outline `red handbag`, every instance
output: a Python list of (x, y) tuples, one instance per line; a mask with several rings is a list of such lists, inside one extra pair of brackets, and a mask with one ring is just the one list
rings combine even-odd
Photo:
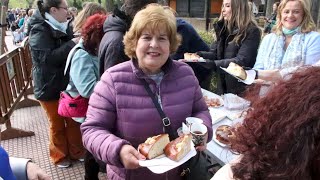
[(67, 93), (63, 91), (63, 92), (60, 93), (60, 97), (59, 101), (58, 112), (59, 115), (65, 117), (85, 117), (88, 107), (88, 103), (89, 99), (87, 98), (85, 98), (80, 95), (74, 98), (72, 97)]

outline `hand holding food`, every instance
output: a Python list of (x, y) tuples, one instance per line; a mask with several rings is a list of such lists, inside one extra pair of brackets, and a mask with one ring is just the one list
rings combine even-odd
[(183, 135), (170, 142), (169, 139), (168, 134), (159, 134), (161, 135), (154, 136), (149, 138), (143, 143), (139, 145), (138, 150), (139, 152), (149, 160), (157, 157), (163, 154), (164, 154), (170, 159), (174, 161), (179, 161), (188, 154), (191, 150), (191, 145), (192, 135), (188, 134), (187, 135)]
[(141, 154), (133, 147), (130, 145), (126, 145), (128, 144), (124, 145), (123, 145), (120, 151), (120, 158), (122, 163), (126, 169), (135, 169), (139, 167), (140, 167), (138, 160), (145, 159), (145, 157)]

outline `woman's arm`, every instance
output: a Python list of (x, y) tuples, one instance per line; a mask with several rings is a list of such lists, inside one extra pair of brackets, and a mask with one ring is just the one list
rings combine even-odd
[[(70, 40), (67, 42), (58, 47), (59, 48), (52, 49), (52, 47), (55, 47), (55, 44), (57, 40), (53, 39), (49, 32), (48, 31), (47, 33), (48, 29), (43, 27), (43, 26), (35, 25), (32, 29), (31, 28), (29, 41), (30, 45), (32, 51), (37, 52), (38, 56), (42, 58), (38, 58), (44, 62), (38, 62), (40, 63), (44, 63), (49, 64), (56, 67), (60, 67), (64, 65), (66, 61), (68, 54), (73, 47), (74, 47), (76, 43), (75, 44), (74, 40)], [(39, 43), (42, 42), (44, 43)]]
[(306, 36), (310, 36), (308, 42), (307, 41), (306, 54), (306, 65), (312, 65), (316, 63), (320, 60), (320, 34), (317, 32), (309, 32), (311, 33)]
[(257, 69), (258, 73), (257, 79), (260, 79), (266, 81), (270, 81), (275, 82), (282, 79), (282, 77), (279, 70), (277, 69), (275, 70), (258, 70)]
[(210, 49), (210, 51), (201, 51), (197, 52), (197, 54), (205, 59), (213, 60), (217, 59), (217, 44), (218, 42), (216, 41), (212, 43)]
[[(197, 79), (195, 75), (194, 77), (195, 87), (195, 92), (192, 111), (192, 117), (196, 117), (202, 119), (207, 128), (208, 132), (208, 138), (207, 142), (210, 142), (212, 138), (213, 133), (212, 126), (212, 120), (207, 106), (205, 102), (201, 91), (201, 87), (200, 87)], [(190, 70), (191, 71), (191, 67)], [(191, 73), (193, 72), (189, 72)]]
[(271, 40), (274, 35), (273, 33), (267, 35), (263, 38), (258, 50), (258, 55), (257, 53), (256, 61), (254, 65), (253, 69), (260, 70), (264, 70), (264, 61), (268, 55), (269, 51), (270, 53), (270, 47), (271, 49), (274, 44), (271, 44), (272, 41)]
[(113, 134), (116, 130), (117, 111), (115, 102), (116, 100), (116, 94), (112, 80), (111, 75), (107, 72), (105, 72), (98, 83), (94, 89), (94, 91), (90, 97), (86, 120), (81, 126), (82, 137), (83, 143), (87, 150), (91, 152), (94, 156), (108, 164), (114, 165), (120, 167), (124, 167), (120, 159), (120, 151), (123, 145), (131, 143), (125, 140), (120, 138)]
[(70, 77), (79, 93), (82, 97), (89, 98), (92, 93), (95, 86), (98, 80), (98, 76), (97, 78), (94, 68), (95, 69), (99, 70), (95, 66), (93, 62), (94, 60), (85, 50), (81, 49), (79, 49), (74, 55), (71, 62), (70, 73)]

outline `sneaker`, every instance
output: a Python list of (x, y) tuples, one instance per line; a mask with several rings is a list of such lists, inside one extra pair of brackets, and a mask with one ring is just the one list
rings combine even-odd
[(56, 167), (63, 168), (67, 168), (71, 166), (71, 164), (70, 160), (66, 159), (65, 159), (61, 161), (56, 164), (58, 166)]

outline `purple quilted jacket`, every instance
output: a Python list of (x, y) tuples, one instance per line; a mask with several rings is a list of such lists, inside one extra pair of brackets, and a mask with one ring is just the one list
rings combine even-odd
[(101, 160), (107, 163), (107, 175), (109, 180), (121, 180), (125, 179), (136, 180), (146, 179), (157, 180), (169, 179), (176, 180), (181, 179), (179, 175), (181, 171), (180, 167), (174, 169), (162, 174), (155, 174), (146, 168), (140, 168), (133, 170), (125, 169), (121, 163), (119, 154), (121, 147), (125, 144), (129, 144), (136, 148), (149, 137), (163, 133), (163, 127), (161, 119), (151, 99), (138, 78), (145, 78), (150, 85), (151, 90), (160, 94), (163, 110), (170, 119), (172, 128), (175, 130), (179, 128), (185, 120), (185, 118), (191, 116), (203, 119), (204, 123), (207, 127), (210, 141), (212, 137), (212, 129), (211, 118), (206, 104), (202, 96), (201, 89), (196, 78), (193, 73), (192, 69), (184, 63), (170, 60), (163, 66), (164, 76), (160, 84), (160, 87), (156, 87), (156, 83), (150, 79), (138, 68), (135, 60), (131, 60), (117, 65), (109, 69), (105, 72), (96, 86), (93, 93), (90, 98), (86, 121), (81, 126), (81, 130), (85, 147), (93, 154)]

